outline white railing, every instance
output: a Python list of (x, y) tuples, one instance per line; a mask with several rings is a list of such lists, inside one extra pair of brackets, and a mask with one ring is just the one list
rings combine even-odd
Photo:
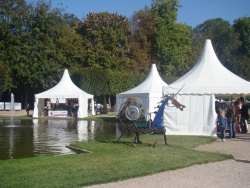
[[(9, 102), (0, 102), (0, 110), (10, 110), (10, 107), (11, 103)], [(21, 110), (21, 103), (14, 103), (14, 109), (17, 110)]]

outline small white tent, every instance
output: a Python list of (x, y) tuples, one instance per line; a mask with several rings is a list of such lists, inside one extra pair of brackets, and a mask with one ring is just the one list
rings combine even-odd
[(93, 95), (91, 95), (83, 91), (74, 84), (70, 78), (69, 74), (67, 69), (65, 69), (64, 73), (60, 81), (57, 85), (50, 89), (44, 92), (37, 94), (35, 94), (35, 102), (33, 114), (33, 117), (38, 117), (38, 112), (42, 112), (44, 109), (44, 100), (47, 98), (54, 99), (58, 99), (77, 98), (78, 100), (79, 105), (78, 114), (78, 118), (88, 117), (88, 99), (91, 99), (92, 107), (93, 105)]
[[(164, 82), (160, 76), (158, 72), (155, 64), (152, 64), (151, 69), (147, 77), (141, 84), (134, 88), (125, 92), (116, 95), (116, 104), (117, 106), (116, 111), (116, 115), (118, 115), (120, 108), (125, 101), (129, 98), (133, 97), (137, 97), (141, 100), (143, 109), (144, 109), (146, 115), (151, 112), (151, 118), (153, 119), (155, 115), (153, 112), (156, 111), (155, 107), (157, 107), (157, 103), (161, 101), (162, 97), (163, 87), (168, 85)], [(146, 116), (147, 121), (149, 117)]]
[(250, 83), (231, 72), (222, 65), (215, 54), (211, 41), (208, 38), (205, 43), (202, 53), (197, 63), (192, 69), (179, 79), (164, 89), (164, 93), (169, 95), (179, 93), (175, 96), (178, 101), (187, 107), (182, 111), (179, 111), (175, 108), (165, 108), (163, 120), (164, 120), (164, 125), (167, 129), (166, 134), (193, 135), (211, 135), (216, 136), (217, 132), (216, 127), (216, 121), (217, 115), (215, 111), (215, 95), (234, 95), (238, 96), (243, 95), (250, 94)]

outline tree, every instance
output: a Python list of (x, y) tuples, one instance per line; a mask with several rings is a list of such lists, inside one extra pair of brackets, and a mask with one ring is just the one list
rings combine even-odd
[(154, 47), (155, 49), (156, 55), (160, 61), (160, 72), (169, 75), (177, 76), (183, 74), (183, 67), (185, 67), (185, 63), (187, 55), (190, 51), (191, 47), (191, 33), (189, 27), (185, 24), (176, 24), (177, 16), (177, 10), (180, 6), (178, 0), (153, 0), (153, 5), (152, 3), (151, 11), (155, 14), (156, 18), (155, 37)]
[(11, 80), (9, 71), (11, 70), (4, 64), (5, 63), (0, 62), (0, 76), (1, 74), (0, 79), (0, 98), (1, 100), (2, 93), (8, 90), (11, 86), (10, 87), (11, 83)]
[(155, 47), (157, 52), (157, 56), (159, 59), (161, 63), (161, 72), (167, 74), (167, 75), (180, 76), (185, 72), (186, 68), (185, 63), (186, 65), (187, 55), (191, 49), (191, 42), (190, 31), (186, 24), (178, 24), (174, 23), (170, 25), (167, 26), (162, 23), (160, 23), (157, 27), (157, 32), (156, 36)]
[[(72, 73), (71, 77), (74, 83), (80, 88), (88, 93), (95, 95), (95, 97), (100, 98), (100, 102), (103, 102), (103, 98), (104, 96), (108, 97), (112, 97), (114, 99), (116, 94), (119, 93), (123, 92), (137, 86), (144, 80), (145, 80), (146, 76), (145, 74), (137, 74), (125, 71), (109, 70), (104, 70), (100, 68), (97, 68), (92, 67), (88, 68), (82, 68), (77, 70)], [(114, 101), (112, 101), (112, 104), (114, 104)]]
[(32, 97), (29, 103), (33, 103), (34, 91), (39, 91), (50, 88), (56, 84), (61, 77), (63, 71), (62, 70), (66, 68), (77, 69), (84, 64), (84, 49), (82, 43), (82, 37), (76, 33), (74, 29), (69, 26), (74, 26), (75, 19), (63, 14), (59, 9), (52, 9), (50, 3), (46, 3), (43, 1), (39, 1), (36, 5), (32, 4), (26, 5), (25, 1), (21, 0), (11, 0), (9, 1), (1, 1), (1, 7), (3, 12), (0, 16), (0, 27), (2, 31), (0, 35), (4, 36), (0, 43), (0, 48), (4, 49), (0, 54), (1, 62), (5, 63), (9, 70), (7, 71), (12, 75), (8, 76), (12, 79), (11, 87), (10, 90), (14, 91), (17, 97), (16, 99), (26, 104), (29, 96)]
[(12, 35), (13, 29), (14, 31), (13, 25), (15, 25), (15, 21), (8, 15), (13, 14), (15, 16), (16, 11), (14, 11), (14, 6), (18, 11), (18, 3), (22, 3), (22, 1), (0, 1), (0, 8), (1, 6), (0, 13), (0, 64), (0, 100), (4, 91), (11, 91), (12, 86), (13, 88), (13, 83), (11, 73), (11, 62), (13, 61), (17, 48), (14, 46), (17, 39), (17, 37)]
[(28, 29), (26, 20), (27, 21), (29, 17), (28, 9), (29, 9), (24, 0), (10, 0), (8, 1), (0, 1), (1, 13), (0, 17), (1, 39), (0, 46), (1, 50), (0, 61), (4, 66), (5, 72), (5, 76), (9, 78), (10, 83), (8, 85), (8, 91), (14, 92), (12, 91), (18, 87), (18, 80), (15, 73), (13, 71), (19, 58), (23, 55), (20, 53), (23, 49), (22, 48), (22, 38), (27, 30)]
[(84, 19), (82, 24), (78, 31), (84, 39), (84, 44), (86, 47), (86, 60), (87, 66), (98, 67), (105, 69), (117, 69), (121, 70), (125, 68), (128, 64), (129, 60), (129, 42), (130, 26), (127, 18), (123, 16), (116, 14), (112, 14), (105, 12), (99, 13), (89, 13), (86, 19)]
[(166, 25), (174, 23), (177, 19), (177, 15), (178, 7), (180, 7), (178, 0), (152, 0), (151, 10), (150, 8), (149, 11), (152, 11), (156, 16), (156, 17), (160, 19), (156, 21), (163, 22), (166, 24)]
[(235, 32), (239, 35), (239, 39), (241, 42), (241, 44), (239, 48), (239, 53), (243, 54), (249, 57), (250, 57), (250, 17), (244, 17), (234, 20), (234, 22), (233, 27)]
[(236, 56), (237, 62), (237, 67), (234, 67), (235, 70), (237, 70), (237, 73), (247, 80), (250, 80), (250, 71), (249, 73), (250, 65), (250, 22), (250, 17), (245, 17), (241, 18), (234, 20), (233, 28), (235, 33), (239, 36), (239, 39), (241, 43), (236, 53), (238, 55)]
[(103, 99), (103, 114), (108, 114), (107, 101), (105, 96)]
[(131, 24), (131, 28), (132, 28), (130, 40), (131, 41), (130, 48), (130, 61), (129, 70), (136, 72), (140, 72), (145, 73), (149, 72), (150, 69), (152, 64), (159, 64), (155, 57), (154, 52), (153, 44), (155, 35), (154, 31), (155, 25), (155, 17), (153, 13), (152, 12), (142, 11), (141, 9), (141, 11), (134, 13), (130, 22)]

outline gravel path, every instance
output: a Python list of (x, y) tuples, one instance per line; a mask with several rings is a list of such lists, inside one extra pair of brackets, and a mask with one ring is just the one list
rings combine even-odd
[(225, 161), (193, 166), (177, 170), (164, 172), (148, 176), (137, 178), (111, 183), (99, 185), (90, 186), (89, 188), (150, 188), (154, 187), (161, 188), (183, 188), (181, 187), (190, 188), (222, 188), (220, 187), (233, 188), (237, 187), (246, 188), (250, 188), (250, 133), (246, 134), (237, 134), (235, 139), (228, 139), (224, 142), (220, 142), (218, 141), (211, 144), (201, 145), (195, 149), (207, 151), (219, 152), (232, 155), (234, 159), (227, 160)]

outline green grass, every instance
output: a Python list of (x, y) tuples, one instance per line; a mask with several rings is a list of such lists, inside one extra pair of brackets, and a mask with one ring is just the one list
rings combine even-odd
[(89, 116), (82, 119), (85, 120), (91, 120), (96, 121), (94, 120), (98, 121), (100, 120), (112, 122), (118, 121), (115, 116), (115, 112), (110, 112), (107, 114), (103, 114), (101, 115), (97, 114), (99, 115)]
[(163, 144), (163, 137), (162, 134), (156, 147), (152, 147), (153, 143), (160, 135), (143, 135), (139, 137), (144, 144), (136, 144), (135, 148), (131, 144), (132, 138), (122, 139), (118, 142), (85, 142), (73, 143), (72, 145), (77, 147), (86, 149), (91, 151), (91, 153), (85, 154), (68, 155), (60, 156), (46, 156), (31, 158), (8, 160), (4, 160), (0, 161), (0, 187), (17, 187), (21, 188), (36, 187), (81, 187), (89, 185), (111, 182), (152, 174), (165, 171), (173, 170), (190, 166), (196, 164), (201, 164), (229, 159), (231, 156), (215, 153), (198, 151), (193, 149), (197, 145), (208, 143), (215, 141), (216, 137), (188, 136), (167, 136), (168, 142), (167, 146)]

